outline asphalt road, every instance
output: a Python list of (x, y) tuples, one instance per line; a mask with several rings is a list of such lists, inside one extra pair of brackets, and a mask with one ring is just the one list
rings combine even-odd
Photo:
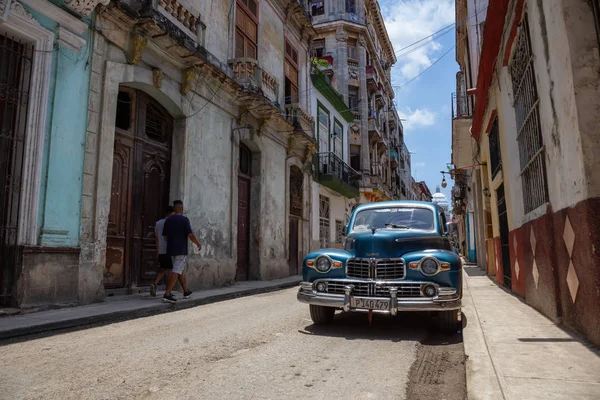
[(435, 333), (429, 326), (429, 319), (413, 315), (395, 318), (375, 314), (370, 328), (366, 314), (338, 314), (333, 324), (325, 328), (312, 325), (307, 306), (296, 302), (296, 288), (227, 301), (140, 319), (0, 343), (0, 398), (15, 399), (302, 399), (429, 399), (465, 400), (464, 352), (460, 333), (450, 336)]

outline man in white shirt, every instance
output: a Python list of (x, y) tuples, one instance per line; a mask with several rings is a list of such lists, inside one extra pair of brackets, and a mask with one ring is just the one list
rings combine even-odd
[(150, 294), (155, 298), (157, 286), (166, 274), (168, 279), (170, 277), (173, 267), (172, 258), (167, 253), (167, 243), (163, 235), (163, 229), (166, 220), (175, 213), (174, 207), (168, 205), (165, 213), (164, 218), (156, 222), (155, 227), (155, 236), (157, 253), (159, 264), (159, 272), (155, 281), (150, 288)]

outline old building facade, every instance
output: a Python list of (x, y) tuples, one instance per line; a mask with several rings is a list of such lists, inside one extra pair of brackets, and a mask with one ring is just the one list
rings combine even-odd
[[(145, 290), (157, 274), (154, 226), (168, 204), (180, 199), (203, 247), (189, 251), (187, 275), (190, 285), (198, 289), (226, 285), (236, 281), (272, 279), (299, 274), (302, 256), (315, 247), (341, 247), (341, 231), (353, 206), (361, 202), (408, 197), (410, 161), (390, 84), (390, 68), (396, 60), (376, 1), (367, 0), (339, 9), (335, 3), (305, 3), (294, 0), (234, 0), (209, 3), (193, 0), (79, 0), (67, 1), (1, 0), (0, 29), (3, 79), (14, 79), (9, 88), (22, 94), (17, 105), (1, 99), (2, 154), (7, 154), (2, 202), (2, 304), (25, 308), (46, 304), (78, 304), (100, 301), (108, 294), (127, 294)], [(6, 61), (14, 59), (23, 71), (6, 68)], [(330, 24), (341, 11), (344, 21)], [(330, 63), (311, 61), (314, 55)]]
[(311, 2), (311, 11), (313, 22), (317, 35), (312, 43), (312, 55), (326, 62), (330, 66), (323, 71), (330, 76), (331, 82), (347, 103), (354, 116), (354, 120), (351, 124), (347, 150), (352, 168), (361, 174), (360, 203), (400, 198), (400, 175), (405, 179), (406, 169), (399, 170), (401, 153), (404, 145), (402, 127), (393, 103), (394, 93), (391, 86), (391, 68), (397, 60), (386, 30), (378, 3), (373, 0), (351, 0), (344, 2), (323, 0)]
[(492, 2), (469, 2), (461, 0), (456, 2), (457, 22), (457, 57), (461, 70), (457, 78), (458, 113), (453, 122), (453, 150), (455, 167), (465, 162), (460, 196), (455, 196), (463, 205), (466, 215), (472, 210), (478, 263), (490, 275), (553, 320), (574, 329), (596, 345), (600, 344), (600, 278), (598, 246), (600, 235), (598, 220), (600, 185), (597, 154), (600, 149), (598, 137), (599, 118), (597, 113), (600, 85), (600, 63), (597, 1), (549, 1), (507, 0)]
[(79, 268), (79, 251), (82, 190), (87, 103), (90, 81), (90, 64), (93, 51), (93, 36), (90, 29), (93, 17), (92, 11), (99, 1), (0, 0), (0, 302), (0, 306), (33, 305), (41, 302), (68, 303), (77, 297), (78, 284), (82, 278)]

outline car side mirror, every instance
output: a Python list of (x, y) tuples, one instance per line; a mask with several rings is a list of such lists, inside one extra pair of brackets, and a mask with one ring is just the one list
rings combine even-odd
[(349, 225), (344, 225), (342, 229), (342, 236), (346, 236), (348, 234), (346, 234), (348, 226)]

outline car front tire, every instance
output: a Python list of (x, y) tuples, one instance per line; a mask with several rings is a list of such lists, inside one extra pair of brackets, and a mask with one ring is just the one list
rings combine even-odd
[(458, 331), (461, 327), (461, 322), (458, 317), (460, 310), (450, 310), (448, 311), (443, 311), (439, 312), (438, 317), (439, 328), (443, 332), (447, 334), (453, 334)]
[(310, 315), (312, 320), (315, 325), (325, 325), (329, 324), (333, 321), (335, 313), (335, 308), (314, 305), (310, 305)]

